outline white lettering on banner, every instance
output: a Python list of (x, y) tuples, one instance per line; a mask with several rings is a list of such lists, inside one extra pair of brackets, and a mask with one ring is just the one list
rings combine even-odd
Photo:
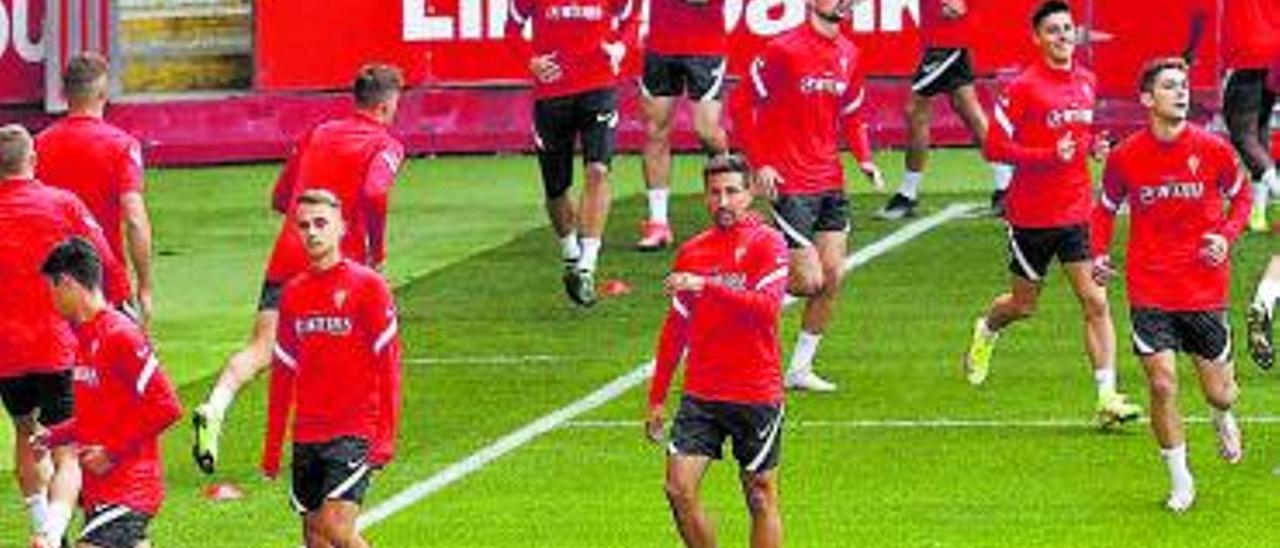
[[(469, 40), (494, 40), (503, 38), (508, 14), (508, 0), (458, 0), (457, 14), (439, 14), (429, 4), (429, 0), (402, 0), (402, 39), (407, 42), (427, 42)], [(806, 11), (806, 0), (725, 0), (724, 10), (727, 30), (732, 32), (744, 23), (753, 35), (768, 37), (782, 33), (803, 23)], [(851, 23), (855, 32), (865, 33), (880, 32), (903, 32), (907, 19), (918, 21), (920, 0), (867, 0), (856, 5), (853, 10)], [(13, 0), (23, 4), (30, 0)]]
[[(42, 63), (45, 55), (44, 48), (44, 32), (41, 31), (40, 42), (32, 42), (30, 34), (31, 27), (29, 23), (30, 4), (31, 0), (13, 0), (12, 16), (11, 20), (13, 30), (11, 34), (16, 51), (23, 60), (29, 63)], [(43, 29), (43, 24), (38, 26)]]
[(8, 49), (9, 41), (9, 31), (10, 27), (8, 14), (5, 9), (5, 5), (0, 2), (0, 58), (3, 58)]

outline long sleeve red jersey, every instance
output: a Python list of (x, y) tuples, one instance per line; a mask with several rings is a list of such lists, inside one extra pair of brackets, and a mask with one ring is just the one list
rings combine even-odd
[(872, 161), (870, 143), (860, 112), (866, 97), (859, 51), (849, 39), (839, 34), (833, 37), (823, 36), (808, 22), (773, 39), (751, 65), (747, 76), (730, 98), (735, 137), (754, 169), (773, 166), (783, 179), (778, 192), (790, 195), (816, 194), (843, 188), (846, 183), (839, 153), (838, 138), (842, 127), (851, 151), (860, 163)]
[(266, 273), (267, 280), (280, 283), (307, 269), (309, 263), (303, 242), (291, 224), (295, 198), (307, 189), (328, 189), (341, 200), (346, 230), (342, 242), (343, 256), (376, 268), (385, 261), (385, 233), (388, 197), (404, 157), (404, 146), (390, 135), (386, 126), (361, 112), (351, 116), (319, 124), (300, 139), (276, 183), (272, 198), (273, 209), (285, 215)]
[(73, 236), (80, 236), (90, 241), (102, 258), (108, 298), (114, 304), (122, 302), (128, 296), (128, 284), (124, 271), (111, 253), (100, 228), (91, 214), (75, 196), (66, 191), (45, 185), (30, 179), (7, 179), (0, 182), (0, 265), (0, 280), (4, 280), (4, 289), (0, 293), (0, 379), (35, 373), (47, 373), (70, 369), (74, 356), (74, 338), (66, 323), (55, 310), (50, 289), (40, 270), (49, 253), (61, 242)]
[[(1014, 165), (1015, 171), (1006, 196), (1006, 218), (1011, 225), (1026, 228), (1046, 228), (1088, 223), (1093, 193), (1087, 159), (1094, 140), (1093, 124), (1096, 101), (1096, 79), (1091, 72), (1075, 64), (1069, 69), (1054, 69), (1041, 61), (1025, 70), (1003, 90), (995, 105), (985, 152), (989, 160)], [(1076, 141), (1075, 157), (1065, 162), (1058, 154), (1057, 144), (1065, 135)]]
[(1223, 0), (1221, 23), (1222, 57), (1225, 68), (1234, 70), (1249, 69), (1266, 69), (1275, 56), (1280, 54), (1280, 8), (1274, 0)]
[(1228, 306), (1230, 279), (1230, 260), (1213, 267), (1200, 258), (1206, 234), (1215, 233), (1233, 243), (1244, 228), (1251, 206), (1250, 192), (1231, 146), (1222, 139), (1194, 125), (1189, 125), (1173, 142), (1160, 142), (1149, 129), (1130, 136), (1109, 156), (1103, 180), (1104, 188), (1093, 214), (1092, 247), (1095, 255), (1106, 255), (1113, 235), (1114, 216), (1122, 203), (1128, 202), (1131, 213), (1130, 235), (1125, 268), (1130, 302), (1135, 306), (1172, 311), (1213, 310)]
[(943, 12), (944, 0), (920, 0), (920, 9), (919, 30), (922, 44), (927, 48), (967, 48), (974, 39), (974, 34), (979, 32), (980, 25), (975, 10), (979, 4), (979, 0), (966, 0), (966, 13), (956, 18), (946, 17)]
[(127, 193), (144, 191), (143, 160), (140, 145), (136, 139), (121, 129), (99, 118), (88, 116), (72, 115), (62, 119), (47, 128), (36, 137), (35, 145), (39, 161), (37, 165), (37, 178), (44, 183), (70, 191), (84, 203), (101, 226), (112, 253), (123, 262), (126, 256), (123, 242), (121, 197)]
[(133, 510), (153, 515), (159, 510), (165, 495), (163, 466), (160, 444), (160, 435), (182, 416), (182, 409), (174, 387), (147, 340), (135, 323), (119, 312), (107, 309), (74, 329), (78, 344), (78, 359), (74, 371), (74, 418), (55, 427), (51, 433), (51, 444), (75, 443), (82, 447), (96, 445), (103, 446), (113, 465), (103, 476), (85, 470), (80, 504), (86, 509), (105, 504), (121, 504)]
[(691, 1), (687, 0), (651, 0), (649, 5), (648, 34), (645, 40), (645, 50), (664, 55), (701, 56), (726, 56), (727, 36), (724, 0)]
[(707, 284), (700, 293), (683, 292), (674, 296), (661, 333), (649, 397), (651, 406), (664, 403), (675, 368), (683, 358), (687, 364), (683, 392), (705, 400), (741, 403), (780, 403), (783, 398), (781, 379), (778, 325), (788, 277), (788, 252), (782, 234), (751, 217), (728, 229), (712, 228), (691, 239), (680, 247), (673, 270), (707, 277)]
[(292, 409), (292, 438), (299, 443), (325, 442), (343, 436), (357, 437), (370, 442), (370, 462), (379, 466), (392, 460), (400, 413), (400, 340), (394, 300), (386, 283), (379, 273), (347, 259), (337, 265), (325, 271), (310, 270), (290, 281), (283, 290), (271, 378), (267, 436), (263, 458), (263, 471), (274, 476), (278, 469), (286, 422)]
[[(634, 55), (638, 41), (640, 0), (511, 0), (505, 33), (506, 43), (521, 64), (526, 64), (534, 56), (553, 54), (563, 73), (558, 80), (547, 83), (535, 81), (534, 94), (537, 100), (572, 95), (592, 90), (615, 87), (623, 64), (622, 58), (615, 63), (603, 47), (607, 43), (624, 45), (626, 55)], [(524, 34), (528, 24), (530, 35)]]

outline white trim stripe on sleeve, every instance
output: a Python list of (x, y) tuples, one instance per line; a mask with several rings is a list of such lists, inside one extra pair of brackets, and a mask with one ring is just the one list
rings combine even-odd
[(144, 394), (147, 386), (159, 367), (159, 362), (154, 353), (151, 353), (148, 357), (145, 365), (137, 380), (135, 388), (138, 395)]
[(394, 317), (392, 317), (391, 322), (377, 338), (373, 347), (374, 354), (379, 354), (391, 343), (398, 331), (398, 320)]
[(788, 266), (784, 265), (768, 274), (760, 279), (755, 286), (755, 290), (759, 291), (780, 280), (784, 279), (788, 276), (789, 272)]
[(841, 113), (844, 116), (850, 115), (857, 111), (862, 105), (866, 97), (866, 88), (864, 86), (859, 88), (859, 92), (856, 98), (852, 102), (845, 106)]
[(277, 343), (273, 348), (273, 356), (290, 368), (296, 370), (298, 366), (296, 359), (286, 351)]
[(1235, 182), (1231, 188), (1226, 192), (1226, 198), (1234, 198), (1239, 192), (1244, 185), (1245, 180), (1245, 176), (1243, 172), (1240, 172), (1237, 177)]
[(1119, 207), (1109, 196), (1107, 192), (1104, 190), (1100, 194), (1100, 200), (1103, 206), (1109, 211), (1113, 213), (1117, 211)]
[(993, 110), (993, 116), (998, 125), (999, 125), (1009, 138), (1014, 138), (1014, 128), (1012, 123), (1005, 112), (999, 101), (997, 101)]
[(765, 98), (769, 97), (769, 92), (760, 71), (764, 64), (762, 59), (757, 58), (752, 64), (749, 72), (753, 83), (760, 98)]
[(676, 311), (679, 315), (685, 318), (689, 318), (689, 312), (687, 308), (681, 300), (676, 296), (672, 296), (671, 303), (672, 309)]
[(523, 27), (526, 23), (527, 19), (518, 9), (516, 0), (509, 0), (508, 5), (508, 13), (511, 19), (519, 26)]

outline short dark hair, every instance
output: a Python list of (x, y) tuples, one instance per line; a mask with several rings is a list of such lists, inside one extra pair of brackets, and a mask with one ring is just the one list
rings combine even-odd
[(42, 274), (50, 280), (55, 281), (62, 275), (68, 275), (86, 288), (93, 290), (102, 288), (103, 269), (100, 257), (91, 243), (79, 236), (75, 236), (59, 244), (53, 249), (45, 260), (41, 268)]
[(729, 173), (737, 173), (746, 176), (750, 170), (746, 161), (739, 155), (731, 153), (715, 154), (709, 158), (704, 166), (703, 173), (704, 181), (709, 180), (712, 176)]
[(15, 123), (0, 126), (0, 176), (5, 177), (19, 174), (25, 168), (27, 160), (31, 154), (34, 146), (32, 137), (24, 126)]
[(98, 82), (108, 74), (109, 66), (107, 61), (102, 55), (95, 52), (79, 52), (70, 57), (62, 75), (63, 87), (63, 93), (70, 100), (92, 98), (98, 91)]
[(382, 64), (369, 64), (363, 66), (358, 72), (353, 85), (353, 92), (357, 108), (369, 108), (386, 101), (398, 94), (403, 86), (403, 77), (399, 68)]
[(1031, 19), (1033, 29), (1038, 29), (1043, 20), (1054, 14), (1061, 13), (1066, 13), (1070, 14), (1072, 11), (1071, 6), (1065, 0), (1045, 0), (1034, 12)]
[(1178, 70), (1185, 73), (1189, 71), (1189, 66), (1183, 58), (1179, 57), (1159, 57), (1149, 61), (1144, 65), (1139, 82), (1139, 88), (1140, 92), (1144, 93), (1153, 91), (1157, 79), (1160, 73), (1166, 70)]
[(303, 192), (296, 198), (296, 205), (326, 205), (334, 208), (340, 211), (342, 206), (341, 201), (335, 194), (328, 190), (316, 188), (312, 188)]

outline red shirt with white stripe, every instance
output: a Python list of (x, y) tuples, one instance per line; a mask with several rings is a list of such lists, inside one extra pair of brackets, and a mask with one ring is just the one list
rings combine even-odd
[[(603, 47), (606, 43), (623, 44), (626, 55), (632, 55), (638, 42), (640, 0), (510, 0), (505, 33), (507, 45), (523, 66), (533, 57), (552, 54), (563, 73), (559, 79), (548, 83), (535, 80), (534, 93), (536, 100), (573, 95), (593, 90), (613, 88), (617, 83), (623, 64), (622, 59), (615, 65)], [(531, 34), (525, 35), (526, 24)]]
[(1265, 69), (1276, 55), (1280, 53), (1280, 8), (1275, 0), (1223, 0), (1221, 24), (1222, 56), (1225, 68), (1234, 70), (1247, 69)]
[(919, 30), (922, 43), (926, 48), (968, 48), (980, 26), (974, 10), (979, 0), (965, 0), (966, 10), (960, 17), (952, 18), (946, 17), (943, 12), (944, 0), (920, 0)]
[(752, 216), (727, 229), (714, 227), (687, 241), (678, 251), (673, 270), (707, 277), (706, 287), (698, 293), (682, 292), (674, 296), (660, 336), (654, 375), (649, 394), (650, 405), (664, 403), (674, 371), (683, 357), (687, 365), (684, 380), (684, 393), (709, 401), (778, 404), (784, 399), (781, 378), (778, 324), (788, 278), (788, 251), (782, 235)]
[(325, 271), (310, 270), (290, 281), (283, 290), (272, 371), (266, 450), (262, 467), (271, 475), (277, 472), (286, 419), (293, 410), (292, 437), (296, 443), (319, 443), (350, 435), (370, 442), (370, 463), (377, 465), (388, 463), (393, 455), (400, 410), (400, 343), (396, 311), (390, 290), (380, 274), (353, 261), (345, 260)]
[(778, 171), (783, 180), (777, 191), (789, 195), (816, 194), (845, 188), (845, 178), (838, 147), (839, 133), (843, 130), (851, 150), (860, 163), (871, 161), (870, 143), (860, 112), (866, 96), (859, 50), (841, 33), (833, 37), (824, 36), (807, 22), (769, 41), (763, 54), (754, 60), (745, 79), (736, 89), (731, 100), (735, 135), (754, 169), (771, 166)]
[(377, 268), (385, 261), (385, 240), (388, 197), (404, 157), (404, 146), (389, 134), (387, 126), (362, 112), (348, 117), (321, 123), (303, 136), (296, 145), (276, 183), (273, 195), (273, 209), (285, 215), (267, 270), (266, 279), (280, 284), (308, 269), (309, 262), (303, 241), (291, 223), (295, 198), (306, 190), (323, 189), (330, 191), (341, 201), (346, 230), (341, 243), (343, 256)]
[(727, 38), (724, 0), (651, 0), (649, 7), (648, 34), (645, 45), (648, 51), (664, 55), (707, 56), (726, 56)]
[(43, 182), (72, 192), (85, 204), (101, 226), (111, 250), (118, 260), (126, 256), (123, 242), (121, 198), (124, 194), (144, 191), (142, 154), (140, 145), (136, 139), (121, 129), (97, 117), (78, 115), (70, 115), (49, 126), (36, 137), (35, 145), (39, 160), (37, 164), (37, 178)]
[(40, 270), (46, 258), (58, 244), (73, 236), (82, 236), (92, 243), (102, 259), (110, 303), (120, 303), (128, 296), (128, 282), (125, 274), (111, 252), (99, 226), (85, 206), (71, 193), (28, 179), (0, 179), (0, 276), (4, 289), (0, 292), (0, 378), (11, 378), (34, 373), (49, 373), (67, 370), (73, 364), (75, 341), (67, 323), (55, 310), (49, 285)]
[(1133, 306), (1173, 311), (1217, 310), (1229, 306), (1230, 260), (1213, 267), (1200, 258), (1206, 234), (1218, 234), (1233, 243), (1243, 230), (1251, 207), (1250, 192), (1230, 144), (1200, 127), (1189, 125), (1171, 142), (1161, 142), (1149, 129), (1130, 136), (1109, 155), (1103, 181), (1104, 189), (1093, 215), (1092, 245), (1095, 255), (1106, 255), (1111, 242), (1115, 215), (1121, 204), (1127, 202), (1131, 213), (1126, 269), (1129, 299)]
[(100, 505), (117, 504), (155, 516), (165, 496), (164, 475), (160, 443), (160, 435), (182, 416), (182, 409), (174, 386), (160, 364), (151, 345), (136, 324), (121, 313), (107, 308), (74, 328), (78, 342), (78, 360), (74, 370), (74, 414), (72, 419), (57, 426), (51, 431), (51, 445), (74, 443), (82, 447), (97, 445), (105, 449), (112, 462), (111, 468), (103, 475), (96, 475), (85, 468), (80, 503), (86, 510)]
[[(1096, 78), (1091, 72), (1075, 63), (1068, 69), (1053, 68), (1039, 61), (1025, 70), (1004, 89), (995, 105), (985, 153), (989, 160), (1013, 165), (1015, 169), (1006, 197), (1006, 219), (1012, 226), (1026, 228), (1047, 228), (1088, 223), (1092, 202), (1092, 190), (1088, 159), (1094, 139), (1093, 125), (1096, 102)], [(1059, 156), (1057, 144), (1065, 136), (1070, 136), (1076, 143), (1075, 155), (1067, 162)]]

